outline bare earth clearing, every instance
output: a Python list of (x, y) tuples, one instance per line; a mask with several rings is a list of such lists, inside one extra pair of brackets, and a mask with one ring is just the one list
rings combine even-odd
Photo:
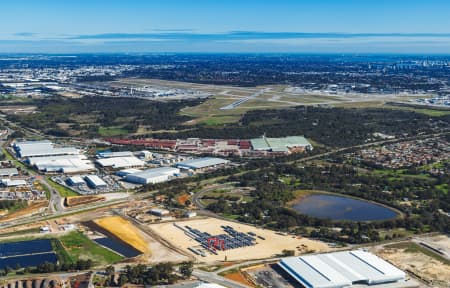
[(233, 261), (259, 259), (274, 257), (282, 253), (283, 250), (295, 250), (298, 254), (301, 251), (297, 249), (299, 246), (302, 252), (312, 251), (321, 252), (330, 250), (325, 243), (308, 239), (282, 235), (270, 230), (258, 228), (249, 225), (220, 220), (215, 218), (208, 218), (204, 219), (199, 219), (176, 222), (179, 225), (183, 226), (187, 225), (198, 230), (215, 235), (225, 233), (220, 225), (228, 225), (232, 227), (237, 231), (246, 233), (252, 232), (259, 236), (265, 238), (265, 240), (257, 238), (257, 244), (253, 246), (240, 248), (224, 251), (218, 251), (218, 255), (208, 253), (206, 257), (195, 255), (188, 250), (189, 247), (194, 247), (200, 244), (183, 233), (185, 232), (174, 226), (174, 222), (155, 224), (149, 224), (149, 227), (157, 234), (172, 244), (193, 255), (201, 262), (209, 262), (224, 261), (226, 256), (227, 261)]

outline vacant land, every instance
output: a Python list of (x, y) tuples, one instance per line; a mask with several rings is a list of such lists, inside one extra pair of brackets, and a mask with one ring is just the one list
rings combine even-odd
[(65, 202), (66, 206), (67, 206), (71, 207), (85, 204), (90, 203), (101, 201), (104, 201), (106, 198), (102, 196), (95, 196), (89, 195), (91, 196), (72, 196), (66, 197), (66, 201)]
[(97, 225), (111, 233), (119, 239), (130, 245), (145, 254), (150, 255), (150, 249), (148, 243), (145, 241), (141, 231), (140, 231), (133, 225), (128, 221), (118, 216), (111, 216), (109, 217), (105, 217), (94, 221)]
[(449, 288), (448, 283), (450, 283), (450, 265), (441, 258), (419, 245), (412, 242), (403, 242), (401, 243), (387, 245), (377, 249), (376, 253), (384, 259), (385, 259), (392, 263), (401, 269), (413, 274), (434, 287)]
[[(312, 251), (321, 252), (329, 250), (328, 246), (324, 243), (294, 236), (283, 235), (270, 230), (258, 228), (249, 225), (228, 221), (230, 222), (214, 218), (208, 218), (206, 219), (198, 219), (180, 222), (176, 223), (183, 226), (186, 225), (204, 232), (207, 232), (213, 235), (223, 234), (224, 232), (220, 225), (228, 225), (241, 232), (252, 232), (266, 240), (257, 238), (257, 244), (253, 246), (233, 249), (225, 251), (218, 251), (218, 255), (209, 254), (205, 257), (194, 255), (199, 261), (206, 262), (224, 261), (226, 256), (227, 261), (234, 261), (256, 259), (260, 259), (274, 257), (281, 254), (283, 250), (294, 250), (298, 247), (303, 247), (302, 252)], [(168, 241), (173, 245), (179, 247), (188, 253), (192, 253), (187, 248), (198, 246), (200, 244), (186, 235), (172, 223), (163, 223), (159, 224), (150, 224), (149, 227), (162, 238)]]
[(0, 217), (0, 222), (8, 221), (14, 219), (19, 218), (24, 216), (28, 216), (41, 212), (48, 205), (48, 201), (44, 200), (45, 201), (38, 201), (34, 202), (25, 208), (17, 210), (2, 217)]

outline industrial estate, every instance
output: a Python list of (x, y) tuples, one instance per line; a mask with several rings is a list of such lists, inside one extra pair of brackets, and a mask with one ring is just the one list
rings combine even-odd
[[(396, 58), (346, 57), (190, 55), (132, 55), (16, 56), (0, 58), (0, 228), (0, 288), (86, 287), (261, 287), (354, 288), (447, 287), (450, 282), (450, 135), (450, 112), (447, 108), (449, 59)], [(273, 72), (272, 68), (286, 65), (295, 71)]]

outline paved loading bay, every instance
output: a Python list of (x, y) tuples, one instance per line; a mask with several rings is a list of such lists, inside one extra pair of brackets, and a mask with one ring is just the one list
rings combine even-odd
[[(198, 261), (207, 262), (224, 261), (226, 256), (227, 261), (233, 261), (258, 259), (274, 257), (282, 253), (283, 250), (295, 250), (299, 252), (313, 251), (318, 252), (324, 252), (329, 250), (329, 247), (323, 242), (278, 234), (273, 231), (254, 227), (253, 226), (212, 218), (196, 219), (184, 221), (162, 223), (158, 224), (149, 224), (149, 227), (157, 234), (172, 244), (193, 255)], [(231, 249), (223, 251), (217, 250), (217, 255), (206, 251), (205, 257), (193, 253), (189, 248), (199, 249), (199, 243), (187, 235), (183, 230), (176, 226), (187, 226), (214, 235), (219, 235), (225, 233), (222, 226), (229, 226), (238, 232), (249, 233), (253, 233), (261, 237), (256, 237), (256, 244), (249, 246)]]

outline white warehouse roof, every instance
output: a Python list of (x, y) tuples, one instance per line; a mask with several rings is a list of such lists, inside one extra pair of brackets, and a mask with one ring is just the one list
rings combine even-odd
[(85, 180), (94, 188), (103, 187), (107, 186), (106, 182), (98, 176), (96, 175), (87, 175), (86, 177), (85, 175)]
[(323, 254), (302, 256), (300, 257), (290, 257), (282, 259), (279, 264), (284, 270), (305, 287), (316, 288), (333, 288), (350, 287), (354, 284), (359, 283), (364, 283), (369, 285), (387, 283), (402, 280), (406, 277), (405, 273), (399, 269), (375, 255), (361, 250), (346, 251)]
[(142, 184), (157, 183), (167, 181), (170, 179), (168, 178), (177, 174), (181, 172), (178, 168), (168, 167), (161, 167), (159, 168), (149, 169), (136, 173), (128, 174), (125, 179), (130, 182), (135, 183)]
[(19, 174), (17, 168), (3, 168), (1, 169), (0, 170), (0, 176), (12, 176), (17, 175)]
[(68, 180), (71, 185), (80, 185), (85, 184), (85, 182), (81, 176), (73, 176), (68, 179)]
[(36, 167), (38, 170), (48, 172), (54, 172), (73, 173), (94, 170), (95, 168), (91, 161), (87, 159), (84, 155), (57, 155), (59, 156), (37, 157), (29, 157), (28, 160), (29, 164)]
[(23, 186), (27, 185), (27, 182), (24, 180), (18, 179), (14, 180), (10, 179), (4, 179), (0, 181), (3, 183), (2, 184), (8, 187), (19, 186)]
[(15, 142), (14, 146), (20, 157), (44, 156), (59, 155), (73, 155), (80, 154), (79, 149), (72, 147), (55, 148), (53, 143), (47, 140), (42, 141), (33, 141)]
[(104, 158), (96, 160), (97, 163), (103, 167), (111, 167), (115, 169), (121, 168), (136, 167), (141, 167), (145, 165), (145, 162), (133, 156), (123, 156), (125, 157), (120, 157)]
[(213, 166), (229, 163), (229, 160), (221, 159), (222, 158), (208, 157), (202, 157), (204, 158), (199, 158), (183, 161), (176, 164), (177, 167), (179, 167), (191, 169), (200, 169)]

